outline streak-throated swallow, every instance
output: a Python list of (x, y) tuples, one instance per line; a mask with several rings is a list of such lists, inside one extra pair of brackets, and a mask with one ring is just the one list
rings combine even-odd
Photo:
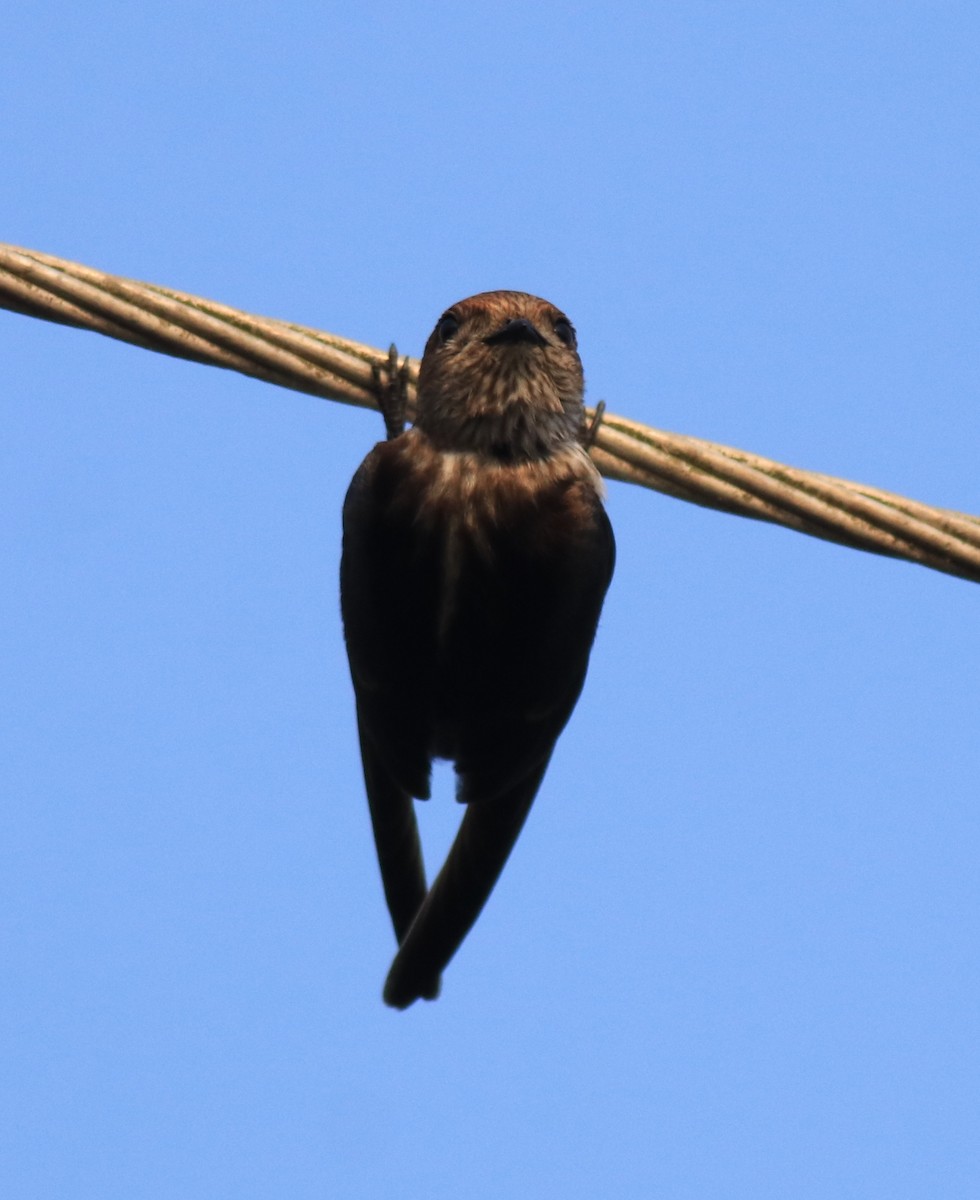
[[(520, 292), (500, 291), (472, 296), (445, 311), (427, 342), (419, 373), (416, 419), (407, 432), (386, 413), (389, 439), (375, 446), (356, 473), (345, 500), (341, 587), (342, 614), (355, 696), (363, 770), (382, 880), (398, 946), (384, 989), (385, 1002), (399, 1008), (439, 995), (441, 973), (477, 919), (520, 832), (559, 736), (581, 692), (604, 596), (614, 567), (614, 536), (601, 502), (602, 482), (585, 448), (584, 380), (573, 327), (566, 316), (549, 302)], [(452, 760), (465, 814), (444, 866), (428, 890), (413, 800), (429, 798), (432, 760)]]

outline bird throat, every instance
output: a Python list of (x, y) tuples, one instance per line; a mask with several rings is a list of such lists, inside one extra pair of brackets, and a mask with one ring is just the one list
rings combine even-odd
[(447, 415), (434, 419), (426, 413), (417, 423), (439, 449), (471, 453), (503, 465), (543, 460), (578, 438), (577, 418), (562, 408), (552, 411), (545, 411), (525, 398), (517, 396), (495, 410)]

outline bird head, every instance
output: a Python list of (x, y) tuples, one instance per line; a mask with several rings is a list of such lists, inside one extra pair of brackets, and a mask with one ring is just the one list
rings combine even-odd
[(500, 458), (526, 459), (546, 456), (565, 443), (580, 439), (584, 423), (584, 378), (573, 326), (566, 316), (550, 302), (522, 292), (497, 291), (478, 294), (453, 305), (442, 314), (426, 345), (419, 373), (417, 424), (442, 448), (485, 452)]

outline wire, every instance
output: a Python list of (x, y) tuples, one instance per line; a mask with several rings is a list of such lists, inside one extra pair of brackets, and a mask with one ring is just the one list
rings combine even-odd
[[(604, 411), (589, 450), (602, 474), (721, 511), (769, 522), (858, 549), (911, 561), (980, 583), (980, 518), (926, 505), (873, 487), (791, 467), (744, 451), (659, 430)], [(94, 331), (149, 349), (236, 371), (290, 389), (362, 407), (376, 408), (376, 372), (387, 368), (389, 352), (308, 327), (248, 313), (172, 289), (122, 278), (36, 251), (0, 244), (0, 306), (31, 316)], [(408, 383), (409, 416), (414, 404), (419, 361), (407, 357), (402, 360)]]

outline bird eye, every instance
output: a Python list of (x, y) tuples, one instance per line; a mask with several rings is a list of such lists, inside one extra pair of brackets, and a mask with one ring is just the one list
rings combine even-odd
[(451, 340), (454, 335), (458, 332), (459, 326), (459, 322), (457, 318), (451, 314), (445, 314), (438, 323), (437, 327), (437, 331), (440, 341), (445, 342)]
[(569, 347), (574, 347), (576, 339), (574, 330), (568, 318), (560, 317), (554, 323), (554, 330), (555, 334), (562, 343)]

